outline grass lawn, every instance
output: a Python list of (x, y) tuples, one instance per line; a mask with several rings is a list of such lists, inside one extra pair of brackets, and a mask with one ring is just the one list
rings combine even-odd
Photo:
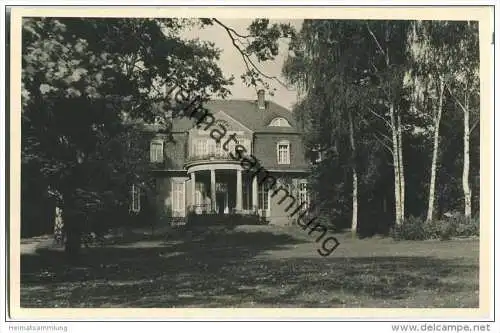
[(21, 307), (299, 307), (479, 307), (479, 240), (472, 240), (411, 242), (407, 241), (396, 242), (389, 238), (371, 238), (353, 241), (346, 235), (335, 235), (341, 244), (329, 257), (322, 257), (316, 252), (320, 245), (298, 227), (281, 228), (269, 226), (240, 227), (228, 232), (201, 236), (165, 237), (151, 236), (111, 245), (84, 250), (80, 263), (68, 266), (62, 251), (43, 247), (33, 252), (33, 242), (23, 241), (21, 245)]

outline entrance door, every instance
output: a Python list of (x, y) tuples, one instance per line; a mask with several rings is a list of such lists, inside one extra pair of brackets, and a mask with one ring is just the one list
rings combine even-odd
[(216, 193), (216, 209), (218, 214), (222, 214), (224, 213), (225, 203), (225, 194), (222, 192), (218, 192), (220, 193)]
[(223, 183), (219, 183), (217, 184), (216, 195), (216, 212), (219, 214), (225, 214), (229, 213), (228, 201), (228, 197), (227, 184)]

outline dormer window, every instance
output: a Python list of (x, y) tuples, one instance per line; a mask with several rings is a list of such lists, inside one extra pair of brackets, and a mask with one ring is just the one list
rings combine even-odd
[(278, 164), (290, 164), (290, 145), (289, 141), (279, 141), (277, 145), (277, 160)]
[(269, 126), (276, 127), (291, 127), (290, 123), (284, 118), (282, 117), (276, 117), (278, 118), (274, 118), (269, 125)]
[(151, 141), (150, 146), (150, 161), (153, 163), (159, 163), (163, 162), (164, 157), (163, 154), (163, 141), (159, 139), (155, 139)]

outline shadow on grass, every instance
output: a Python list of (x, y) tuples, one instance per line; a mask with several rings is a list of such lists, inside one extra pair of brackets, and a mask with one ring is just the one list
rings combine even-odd
[(177, 238), (165, 240), (165, 236), (157, 237), (139, 237), (135, 241), (148, 241), (157, 240), (156, 245), (141, 247), (134, 247), (130, 240), (115, 243), (115, 245), (127, 245), (131, 247), (118, 247), (110, 246), (82, 249), (82, 254), (79, 261), (75, 263), (68, 262), (64, 252), (47, 249), (38, 250), (36, 255), (21, 255), (21, 283), (39, 283), (40, 273), (48, 278), (46, 282), (70, 282), (93, 279), (122, 280), (133, 280), (156, 273), (161, 275), (164, 269), (176, 269), (190, 264), (194, 265), (198, 263), (215, 268), (227, 263), (244, 261), (264, 251), (278, 249), (300, 243), (297, 239), (287, 235), (277, 235), (265, 232), (229, 232), (224, 234), (204, 233), (191, 234), (182, 241)]
[[(287, 259), (255, 259), (256, 255), (264, 251), (282, 249), (301, 242), (291, 237), (263, 232), (245, 233), (235, 232), (222, 235), (209, 235), (180, 243), (164, 242), (157, 246), (144, 248), (91, 248), (83, 257), (79, 265), (67, 265), (61, 252), (42, 251), (36, 256), (30, 255), (21, 257), (21, 306), (26, 307), (251, 307), (291, 306), (296, 307), (330, 307), (349, 306), (349, 297), (394, 301), (411, 298), (423, 291), (439, 296), (477, 290), (478, 269), (476, 265), (457, 260), (447, 260), (424, 257), (386, 256), (375, 257)], [(415, 307), (428, 307), (432, 304), (414, 304)]]

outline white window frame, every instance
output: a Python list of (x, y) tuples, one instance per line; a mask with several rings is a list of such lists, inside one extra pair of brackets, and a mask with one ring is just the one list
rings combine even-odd
[[(291, 164), (290, 163), (290, 153), (291, 155), (290, 148), (290, 143), (289, 141), (281, 140), (283, 141), (279, 141), (276, 146), (277, 158), (277, 163), (283, 165)], [(280, 146), (286, 146), (286, 150), (284, 152), (284, 156), (285, 157), (281, 158), (282, 156), (280, 153)]]
[(210, 140), (209, 142), (208, 140), (208, 153), (209, 155), (213, 155), (216, 154), (216, 142), (214, 140)]
[(203, 184), (199, 182), (196, 182), (195, 187), (195, 200), (194, 205), (198, 206), (203, 204)]
[(173, 216), (185, 216), (185, 182), (178, 180), (172, 180), (171, 198), (172, 212)]
[[(270, 190), (268, 186), (269, 186), (267, 182), (260, 184), (259, 182), (258, 186), (258, 190), (257, 194), (258, 204), (259, 210), (264, 211), (268, 213), (270, 212), (270, 207), (271, 203), (270, 196)], [(267, 204), (267, 208), (265, 207), (266, 202)]]
[[(164, 145), (163, 140), (159, 139), (155, 139), (150, 142), (150, 161), (153, 163), (160, 163), (164, 161)], [(159, 150), (158, 148), (159, 145)]]
[(194, 142), (194, 156), (204, 156), (208, 155), (210, 150), (209, 145), (209, 141), (205, 139), (196, 139)]
[(136, 213), (140, 212), (141, 208), (141, 203), (140, 199), (141, 195), (140, 191), (140, 187), (139, 187), (134, 184), (132, 184), (131, 191), (131, 205), (130, 210), (135, 213)]
[(270, 123), (269, 126), (274, 127), (291, 127), (291, 126), (287, 119), (286, 119), (282, 117), (276, 117), (278, 118), (274, 118)]
[(308, 183), (307, 179), (300, 179), (298, 183), (298, 204), (300, 205), (303, 203), (305, 203), (304, 207), (307, 209), (309, 207), (310, 201), (309, 193), (308, 188)]
[(201, 145), (202, 155), (205, 156), (209, 154), (209, 141), (207, 140), (200, 140)]
[(215, 141), (215, 151), (217, 156), (222, 156), (224, 151), (222, 147), (222, 141)]

